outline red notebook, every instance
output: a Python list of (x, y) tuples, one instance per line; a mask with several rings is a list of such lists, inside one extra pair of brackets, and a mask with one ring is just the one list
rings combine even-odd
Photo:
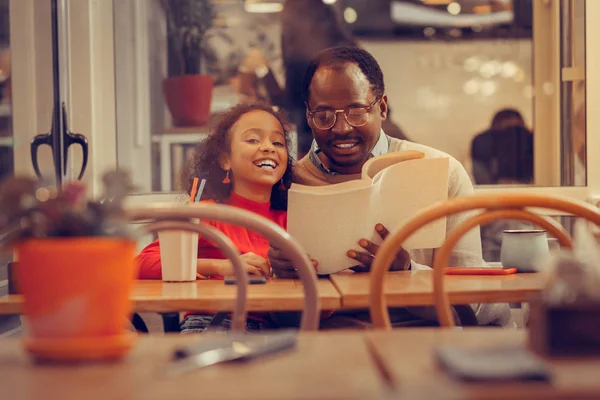
[(506, 275), (513, 274), (517, 272), (517, 268), (493, 268), (471, 267), (445, 267), (445, 275)]

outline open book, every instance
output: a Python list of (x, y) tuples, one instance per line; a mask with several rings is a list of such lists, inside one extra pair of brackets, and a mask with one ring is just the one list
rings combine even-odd
[[(420, 210), (433, 204), (447, 199), (449, 158), (425, 158), (423, 153), (416, 151), (401, 151), (372, 158), (365, 163), (362, 170), (361, 179), (324, 186), (309, 186), (293, 184), (289, 192), (288, 213), (288, 232), (299, 241), (311, 258), (318, 260), (318, 274), (330, 274), (357, 265), (356, 261), (347, 257), (347, 251), (353, 249), (365, 251), (357, 243), (362, 237), (378, 244), (382, 242), (374, 228), (377, 223), (382, 223), (392, 234)], [(419, 230), (402, 245), (406, 249), (423, 249), (440, 247), (445, 238), (446, 222), (444, 218)]]

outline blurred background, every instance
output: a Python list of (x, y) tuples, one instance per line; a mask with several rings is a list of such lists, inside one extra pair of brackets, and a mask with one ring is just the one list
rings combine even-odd
[[(274, 1), (252, 0), (111, 0), (112, 21), (117, 164), (132, 171), (140, 192), (180, 190), (179, 177), (192, 148), (208, 134), (208, 117), (241, 101), (263, 100), (287, 109), (296, 125), (299, 157), (311, 142), (298, 92), (304, 66), (314, 52), (333, 45), (348, 44), (360, 46), (373, 53), (384, 71), (391, 113), (389, 123), (384, 128), (388, 134), (432, 146), (452, 155), (464, 164), (477, 185), (498, 185), (580, 186), (586, 184), (585, 137), (585, 1), (499, 0), (301, 0)], [(10, 174), (13, 164), (11, 113), (9, 0), (0, 1), (0, 174)], [(182, 116), (181, 104), (193, 104), (201, 115)], [(200, 75), (210, 77), (211, 85), (189, 80)], [(188, 47), (182, 45), (184, 35), (192, 38)], [(72, 163), (81, 160), (75, 149)], [(201, 93), (192, 99), (189, 92)]]
[[(595, 27), (586, 25), (586, 6), (590, 0), (92, 0), (0, 0), (0, 178), (16, 173), (32, 174), (31, 141), (36, 135), (48, 133), (54, 125), (86, 136), (89, 161), (83, 179), (93, 196), (98, 196), (102, 172), (117, 167), (131, 172), (139, 194), (151, 196), (182, 190), (180, 178), (193, 148), (210, 133), (209, 118), (239, 102), (265, 101), (292, 114), (295, 157), (301, 157), (311, 142), (298, 89), (306, 63), (315, 52), (334, 45), (359, 45), (373, 54), (383, 69), (391, 113), (384, 129), (389, 135), (428, 145), (449, 153), (464, 165), (479, 191), (517, 191), (535, 186), (540, 193), (561, 194), (582, 200), (592, 197), (599, 183), (594, 160), (587, 160), (587, 139), (596, 140), (597, 133), (587, 129), (586, 96), (598, 92), (598, 82), (586, 79), (586, 32)], [(80, 148), (59, 141), (53, 146), (41, 146), (38, 152), (41, 174), (76, 179), (85, 158)], [(0, 294), (6, 292), (6, 260), (0, 260)], [(13, 330), (15, 319), (0, 319), (0, 332)], [(569, 229), (570, 218), (557, 217)], [(499, 230), (488, 232), (493, 243)], [(66, 111), (64, 121), (60, 120), (63, 103)], [(492, 262), (498, 254), (485, 257)]]

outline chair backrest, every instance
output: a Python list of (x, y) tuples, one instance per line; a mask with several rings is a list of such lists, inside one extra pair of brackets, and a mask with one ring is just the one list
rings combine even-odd
[[(159, 204), (187, 204), (189, 196), (185, 193), (144, 193), (142, 194), (136, 194), (130, 195), (125, 198), (124, 205), (124, 209), (133, 209), (141, 207), (146, 207)], [(137, 249), (140, 251), (157, 238), (155, 234), (145, 233), (137, 237)], [(147, 221), (131, 221), (134, 228), (144, 225)]]
[(189, 196), (185, 193), (161, 193), (148, 193), (128, 195), (125, 199), (124, 204), (124, 208), (131, 209), (150, 206), (154, 204), (161, 203), (183, 204), (187, 203)]
[(553, 221), (527, 211), (526, 208), (539, 208), (560, 211), (574, 215), (600, 225), (600, 214), (596, 208), (587, 203), (559, 197), (530, 194), (526, 195), (518, 194), (484, 194), (456, 198), (436, 204), (423, 210), (405, 224), (400, 230), (386, 238), (380, 247), (371, 269), (370, 302), (371, 319), (377, 328), (392, 329), (383, 290), (383, 279), (394, 259), (399, 248), (418, 229), (441, 218), (458, 213), (481, 209), (485, 211), (464, 221), (449, 234), (441, 248), (437, 251), (433, 275), (433, 286), (436, 309), (441, 326), (448, 327), (454, 325), (447, 294), (444, 290), (444, 271), (453, 248), (460, 238), (475, 226), (506, 218), (529, 221), (545, 229), (559, 240), (562, 246), (571, 247), (572, 243), (568, 234), (560, 225)]
[(238, 251), (227, 237), (221, 232), (207, 225), (185, 222), (193, 219), (222, 221), (232, 224), (244, 226), (264, 236), (281, 249), (288, 255), (296, 268), (303, 284), (305, 294), (304, 307), (301, 324), (301, 330), (317, 330), (319, 325), (320, 303), (318, 295), (316, 273), (306, 253), (297, 242), (283, 229), (272, 221), (253, 213), (234, 207), (217, 204), (195, 204), (170, 207), (148, 207), (131, 209), (127, 210), (128, 218), (132, 221), (157, 221), (150, 224), (147, 229), (153, 232), (170, 229), (195, 231), (214, 242), (233, 263), (235, 276), (238, 282), (237, 289), (237, 299), (232, 318), (232, 330), (243, 330), (245, 325), (247, 307), (247, 292), (248, 278)]

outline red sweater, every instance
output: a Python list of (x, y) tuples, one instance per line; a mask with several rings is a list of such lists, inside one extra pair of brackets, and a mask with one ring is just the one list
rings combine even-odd
[[(216, 228), (225, 234), (239, 250), (243, 254), (250, 252), (262, 257), (267, 258), (269, 246), (268, 240), (262, 236), (244, 227), (216, 221), (203, 221), (203, 222)], [(232, 206), (256, 213), (274, 222), (285, 229), (287, 226), (287, 212), (274, 210), (270, 210), (270, 203), (260, 203), (253, 201), (232, 193), (226, 204)], [(159, 240), (156, 240), (144, 248), (136, 258), (139, 268), (139, 279), (161, 279), (161, 266)], [(198, 259), (224, 259), (226, 258), (216, 246), (199, 236), (198, 247)], [(216, 203), (210, 200), (202, 203)]]
[[(202, 221), (215, 227), (229, 237), (242, 254), (252, 252), (259, 256), (268, 259), (269, 242), (266, 238), (244, 227), (229, 224), (218, 221)], [(156, 240), (144, 248), (136, 258), (139, 268), (139, 279), (162, 279), (159, 241)], [(258, 203), (232, 193), (226, 204), (244, 209), (258, 214), (269, 219), (287, 230), (287, 211), (270, 210), (270, 203)], [(213, 259), (222, 259), (226, 258), (216, 246), (199, 236), (198, 247), (198, 258)], [(257, 319), (264, 317), (265, 313), (252, 313), (249, 317)], [(322, 311), (321, 319), (327, 318), (334, 313), (330, 311)], [(202, 203), (216, 203), (210, 200)], [(210, 278), (217, 279), (223, 278), (215, 276)]]

